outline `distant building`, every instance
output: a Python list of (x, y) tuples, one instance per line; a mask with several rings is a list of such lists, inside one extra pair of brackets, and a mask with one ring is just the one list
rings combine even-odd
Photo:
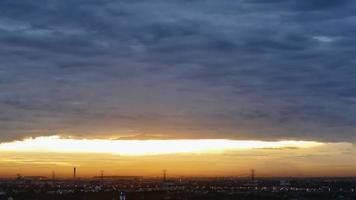
[(289, 181), (287, 180), (280, 180), (280, 186), (285, 187), (290, 186), (291, 185)]
[(121, 192), (120, 195), (120, 200), (126, 200), (126, 196), (124, 192)]

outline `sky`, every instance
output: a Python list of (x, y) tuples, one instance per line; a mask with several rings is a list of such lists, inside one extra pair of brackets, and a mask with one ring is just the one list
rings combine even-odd
[[(324, 155), (335, 155), (334, 161), (355, 151), (356, 133), (356, 72), (355, 63), (356, 41), (355, 36), (356, 2), (349, 0), (219, 0), (152, 0), (148, 1), (126, 0), (115, 1), (111, 0), (26, 0), (22, 1), (0, 0), (0, 150), (3, 144), (28, 138), (60, 136), (64, 138), (137, 140), (158, 139), (212, 139), (274, 141), (286, 140), (297, 141), (316, 141), (330, 146)], [(349, 172), (350, 164), (348, 160), (356, 161), (355, 156), (342, 161), (344, 173)], [(0, 168), (17, 158), (18, 152), (0, 162)], [(219, 159), (229, 160), (214, 154)]]

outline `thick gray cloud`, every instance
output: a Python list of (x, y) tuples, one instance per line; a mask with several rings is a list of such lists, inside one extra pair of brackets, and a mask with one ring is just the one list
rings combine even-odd
[(163, 137), (290, 139), (310, 139), (334, 141), (356, 141), (356, 119), (356, 58), (355, 20), (356, 2), (349, 0), (326, 0), (272, 1), (264, 0), (214, 1), (210, 0), (178, 1), (152, 0), (146, 1), (80, 0), (76, 1), (58, 0), (51, 1), (27, 0), (23, 1), (1, 0), (0, 8), (0, 141), (27, 136), (62, 134), (78, 136), (105, 136), (156, 135)]

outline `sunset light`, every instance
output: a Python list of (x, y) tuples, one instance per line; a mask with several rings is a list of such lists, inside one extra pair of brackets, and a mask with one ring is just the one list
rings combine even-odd
[(163, 200), (229, 200), (234, 199), (257, 200), (289, 200), (293, 199), (314, 200), (356, 199), (356, 36), (356, 0), (242, 0), (172, 1), (52, 0), (48, 1), (24, 0), (0, 0), (0, 200)]
[(7, 143), (0, 144), (0, 151), (29, 152), (45, 152), (68, 153), (103, 153), (123, 155), (129, 156), (148, 155), (177, 154), (182, 153), (217, 153), (232, 150), (246, 150), (255, 149), (274, 148), (278, 149), (283, 148), (309, 148), (322, 145), (322, 143), (310, 141), (265, 141), (241, 140), (213, 139), (197, 139), (175, 140), (120, 140), (98, 139), (74, 139), (62, 138), (58, 136), (49, 136), (47, 137), (40, 137)]

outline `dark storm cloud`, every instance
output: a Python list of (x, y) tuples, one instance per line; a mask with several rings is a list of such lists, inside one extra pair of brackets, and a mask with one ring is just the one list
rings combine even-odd
[(1, 141), (26, 136), (61, 134), (80, 136), (103, 136), (107, 134), (120, 136), (143, 135), (153, 135), (165, 138), (169, 137), (286, 139), (308, 139), (342, 141), (355, 141), (356, 101), (355, 34), (354, 17), (356, 3), (347, 0), (335, 1), (328, 0), (272, 1), (265, 0), (215, 1), (109, 1), (90, 0), (82, 1), (24, 1), (2, 0), (0, 4), (0, 128)]

